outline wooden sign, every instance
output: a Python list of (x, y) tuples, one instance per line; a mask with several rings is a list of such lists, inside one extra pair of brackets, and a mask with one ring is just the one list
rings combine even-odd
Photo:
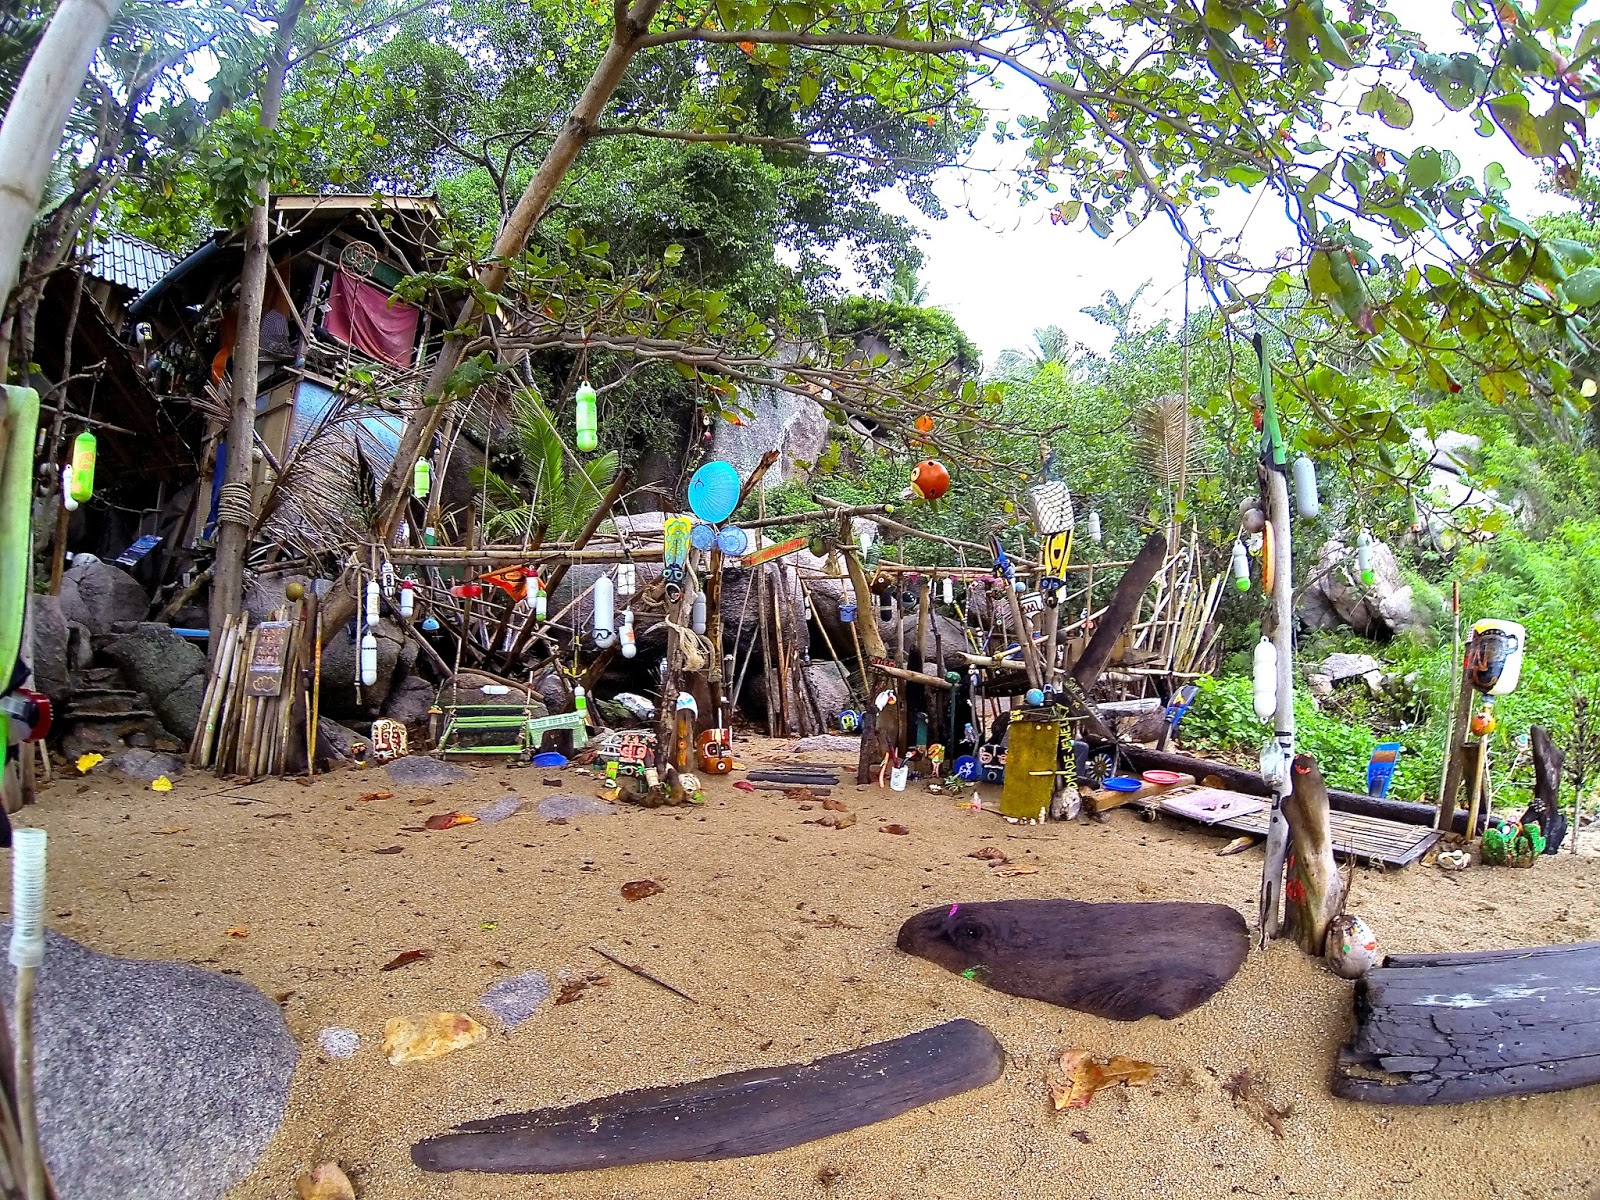
[(258, 625), (256, 639), (247, 674), (247, 695), (268, 697), (279, 695), (282, 689), (284, 667), (292, 621), (267, 621)]
[(809, 538), (801, 536), (793, 538), (758, 550), (742, 558), (742, 564), (746, 569), (790, 554), (809, 546)]

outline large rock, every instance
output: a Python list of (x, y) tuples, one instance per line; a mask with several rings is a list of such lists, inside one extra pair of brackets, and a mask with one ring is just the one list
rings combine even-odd
[(763, 477), (761, 486), (766, 489), (788, 482), (804, 482), (827, 447), (831, 431), (828, 416), (817, 399), (767, 388), (741, 389), (739, 399), (749, 412), (739, 425), (717, 421), (714, 430), (711, 456), (731, 462), (743, 477), (754, 468), (764, 453), (775, 448), (780, 451), (778, 461)]
[[(277, 1003), (244, 980), (184, 964), (119, 958), (96, 953), (64, 936), (48, 931), (34, 1006), (38, 1122), (49, 1169), (60, 1195), (71, 1200), (216, 1200), (251, 1170), (281, 1121), (300, 1048), (286, 1026)], [(10, 995), (13, 971), (7, 965), (0, 976)], [(9, 938), (9, 921), (0, 926)]]
[(1382, 671), (1382, 664), (1371, 655), (1342, 653), (1335, 653), (1327, 657), (1320, 666), (1319, 673), (1328, 678), (1331, 683), (1336, 684), (1348, 679), (1364, 677), (1370, 673)]
[(408, 675), (418, 653), (417, 647), (394, 620), (384, 617), (373, 629), (378, 650), (377, 679), (373, 685), (361, 687), (358, 702), (355, 678), (359, 649), (344, 630), (336, 631), (323, 647), (322, 662), (320, 712), (336, 719), (368, 718), (381, 712), (396, 679)]
[(139, 748), (129, 748), (109, 758), (105, 767), (119, 774), (145, 782), (149, 782), (163, 776), (172, 779), (182, 774), (186, 763), (176, 755)]
[(1367, 586), (1360, 581), (1354, 550), (1339, 539), (1331, 539), (1322, 545), (1311, 577), (1313, 581), (1305, 590), (1301, 614), (1311, 625), (1326, 628), (1329, 613), (1365, 637), (1388, 637), (1397, 633), (1419, 631), (1427, 626), (1410, 586), (1404, 582), (1396, 559), (1390, 547), (1375, 540), (1372, 545), (1373, 583)]
[(71, 668), (69, 624), (61, 611), (60, 597), (42, 594), (32, 596), (33, 618), (33, 644), (29, 664), (32, 669), (33, 687), (48, 696), (56, 707), (63, 705), (70, 691), (69, 673)]
[(98, 560), (86, 560), (68, 569), (63, 575), (60, 603), (61, 611), (66, 620), (86, 626), (94, 635), (103, 636), (111, 634), (119, 624), (144, 621), (149, 611), (149, 599), (138, 583), (118, 566)]
[(853, 707), (846, 663), (814, 660), (804, 667), (805, 675), (820, 708), (824, 720), (831, 725), (836, 723), (837, 716), (841, 711)]
[(192, 737), (198, 720), (206, 682), (206, 655), (164, 624), (144, 622), (107, 644), (103, 651), (120, 667), (130, 686), (149, 697), (153, 709), (167, 730), (186, 742)]
[(435, 702), (436, 692), (431, 682), (417, 675), (409, 675), (392, 689), (382, 708), (382, 716), (398, 721), (407, 727), (409, 737), (415, 742), (426, 734), (429, 722), (429, 713)]
[(531, 696), (525, 688), (512, 686), (475, 671), (463, 670), (441, 686), (437, 694), (440, 707), (455, 705), (485, 705), (522, 708), (527, 707), (532, 717), (543, 717), (549, 715), (549, 710), (536, 692)]

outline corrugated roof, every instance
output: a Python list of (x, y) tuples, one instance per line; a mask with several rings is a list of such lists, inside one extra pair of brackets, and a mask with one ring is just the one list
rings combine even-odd
[(117, 231), (108, 231), (95, 235), (85, 253), (91, 260), (86, 269), (88, 274), (137, 293), (143, 293), (180, 261), (179, 257), (141, 239)]

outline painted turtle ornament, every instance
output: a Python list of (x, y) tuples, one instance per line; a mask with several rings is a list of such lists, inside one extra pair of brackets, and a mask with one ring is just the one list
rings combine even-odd
[(950, 485), (950, 476), (943, 464), (933, 459), (926, 459), (916, 465), (911, 474), (910, 486), (913, 493), (920, 499), (928, 501), (936, 500), (942, 497), (948, 492)]

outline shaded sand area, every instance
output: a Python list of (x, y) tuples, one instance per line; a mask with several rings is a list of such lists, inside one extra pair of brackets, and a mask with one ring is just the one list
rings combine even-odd
[[(290, 1198), (298, 1172), (325, 1159), (343, 1162), (365, 1200), (815, 1197), (1116, 1200), (1123, 1197), (1590, 1198), (1600, 1186), (1600, 1088), (1428, 1110), (1337, 1102), (1326, 1084), (1351, 1020), (1350, 986), (1283, 944), (1255, 954), (1215, 999), (1180, 1019), (1119, 1024), (1000, 994), (893, 949), (899, 923), (930, 904), (1023, 897), (1222, 901), (1253, 917), (1261, 851), (1216, 858), (1225, 838), (1118, 810), (1106, 822), (1018, 828), (935, 796), (842, 786), (834, 792), (859, 819), (843, 830), (813, 823), (827, 814), (774, 791), (743, 792), (717, 779), (705, 808), (637, 810), (546, 820), (533, 804), (553, 794), (592, 795), (595, 782), (583, 774), (490, 766), (445, 787), (391, 784), (383, 770), (344, 771), (306, 786), (278, 781), (231, 787), (209, 775), (183, 776), (163, 795), (111, 774), (57, 780), (19, 820), (51, 829), (50, 925), (103, 953), (181, 961), (239, 975), (277, 999), (303, 1051), (282, 1128), (230, 1200)], [(881, 1124), (764, 1157), (705, 1164), (664, 1164), (547, 1178), (424, 1174), (410, 1163), (410, 1143), (464, 1120), (855, 1048), (959, 1017), (988, 1026), (1009, 1055), (1001, 1081)], [(1503, 947), (1600, 939), (1600, 845), (1523, 870), (1357, 872), (1354, 904), (1389, 951)], [(391, 1067), (377, 1050), (388, 1017), (431, 1010), (469, 1011), (491, 1029), (485, 1042), (429, 1063)], [(1068, 1047), (1160, 1063), (1151, 1087), (1103, 1090), (1086, 1109), (1054, 1112), (1045, 1076)], [(494, 983), (533, 969), (547, 973), (553, 988), (593, 973), (606, 980), (508, 1030), (476, 1003)], [(426, 830), (429, 815), (479, 809), (510, 794), (531, 802), (503, 821)], [(362, 1038), (354, 1056), (336, 1060), (317, 1045), (326, 1027), (350, 1027)], [(1038, 872), (1004, 877), (971, 853), (987, 846)], [(612, 964), (596, 945), (689, 994), (692, 1002)], [(1254, 1099), (1235, 1101), (1224, 1085), (1245, 1067), (1255, 1075)], [(623, 899), (622, 884), (650, 878), (663, 890), (636, 902)], [(379, 969), (409, 949), (430, 955), (387, 973)], [(747, 767), (778, 743), (743, 743)]]

